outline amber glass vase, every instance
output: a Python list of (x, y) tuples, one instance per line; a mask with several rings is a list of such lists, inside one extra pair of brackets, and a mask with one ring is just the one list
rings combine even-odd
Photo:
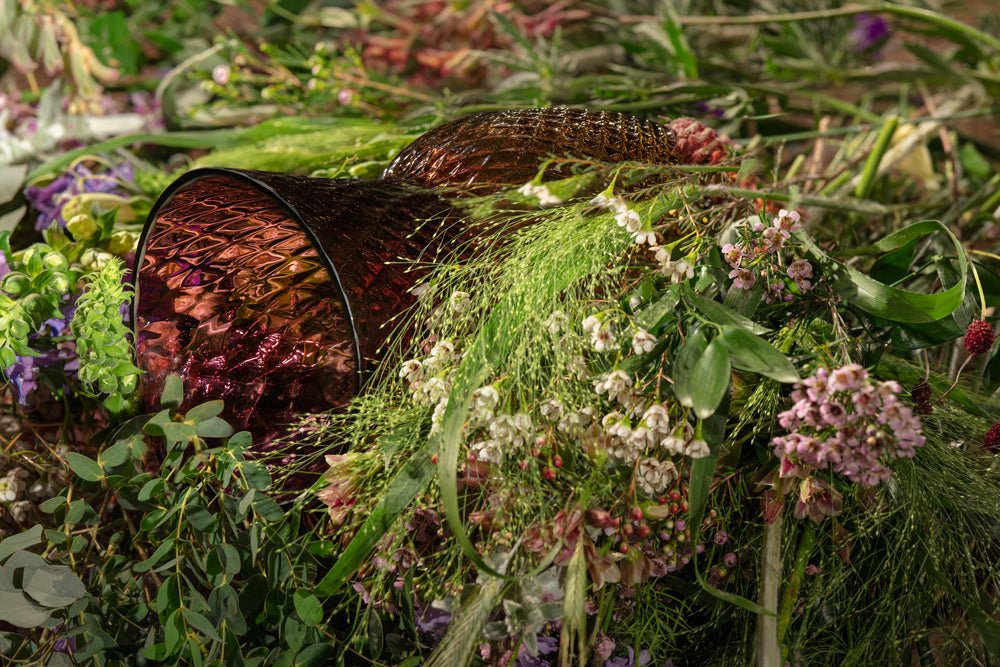
[[(486, 192), (529, 181), (546, 158), (570, 156), (612, 162), (628, 160), (651, 163), (706, 161), (705, 143), (716, 136), (698, 123), (662, 125), (622, 114), (571, 109), (529, 109), (467, 116), (426, 133), (396, 158), (379, 181), (313, 179), (293, 175), (233, 169), (198, 169), (183, 175), (162, 194), (148, 218), (138, 252), (133, 319), (145, 407), (154, 408), (167, 374), (178, 373), (185, 379), (187, 407), (213, 398), (226, 400), (225, 417), (238, 428), (250, 428), (257, 442), (269, 440), (297, 416), (343, 406), (357, 391), (387, 335), (390, 320), (414, 301), (410, 290), (419, 276), (411, 262), (444, 251), (462, 228), (452, 208), (435, 190)], [(551, 178), (565, 175), (557, 164), (545, 174)]]

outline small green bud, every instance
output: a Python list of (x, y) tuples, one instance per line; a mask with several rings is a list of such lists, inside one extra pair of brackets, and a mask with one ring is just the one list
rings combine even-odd
[(80, 213), (69, 219), (66, 226), (68, 230), (76, 240), (90, 240), (98, 233), (98, 225), (91, 215), (84, 213)]
[(13, 272), (6, 275), (0, 283), (0, 289), (13, 296), (18, 296), (30, 289), (31, 283), (30, 277), (23, 273), (19, 272)]

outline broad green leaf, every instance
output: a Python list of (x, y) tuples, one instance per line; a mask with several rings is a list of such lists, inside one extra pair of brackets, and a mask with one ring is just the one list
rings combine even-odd
[(11, 591), (0, 589), (0, 620), (22, 628), (34, 628), (42, 625), (50, 618), (50, 611), (31, 603), (21, 591)]
[[(925, 294), (888, 286), (847, 265), (838, 265), (834, 271), (834, 288), (838, 294), (853, 305), (873, 315), (893, 322), (906, 323), (919, 323), (930, 322), (944, 318), (961, 306), (964, 297), (968, 272), (967, 259), (961, 243), (945, 225), (934, 219), (913, 224), (885, 237), (870, 247), (860, 249), (851, 254), (870, 254), (874, 252), (889, 252), (910, 243), (914, 238), (921, 238), (936, 232), (944, 233), (951, 241), (955, 249), (958, 266), (959, 282), (946, 290), (935, 294)], [(823, 263), (829, 264), (832, 260), (808, 236), (798, 231), (798, 237), (811, 254)]]
[(324, 667), (329, 664), (334, 650), (332, 645), (328, 643), (316, 643), (304, 648), (295, 656), (294, 667)]
[(692, 394), (694, 387), (700, 380), (694, 376), (694, 370), (698, 361), (704, 354), (708, 346), (707, 338), (701, 330), (696, 328), (688, 332), (687, 339), (679, 350), (675, 359), (672, 372), (673, 386), (674, 393), (680, 403), (688, 408), (693, 406)]
[(183, 613), (187, 624), (199, 631), (206, 637), (215, 641), (221, 641), (217, 631), (204, 615), (189, 609), (185, 609)]
[(59, 608), (68, 606), (85, 595), (86, 591), (83, 583), (79, 578), (68, 566), (58, 565), (46, 565), (42, 567), (24, 568), (22, 587), (24, 591), (33, 600), (44, 606)]
[(197, 422), (195, 426), (196, 433), (203, 438), (224, 438), (233, 434), (233, 428), (225, 420), (218, 417), (212, 417), (203, 421)]
[(113, 468), (127, 461), (131, 458), (131, 453), (128, 441), (118, 441), (100, 453), (98, 459), (101, 465)]
[(680, 295), (679, 290), (674, 286), (670, 286), (659, 299), (642, 310), (635, 317), (636, 324), (647, 331), (652, 331), (668, 315), (674, 312), (680, 300)]
[(798, 381), (800, 377), (798, 371), (788, 358), (767, 341), (742, 328), (731, 326), (725, 326), (716, 340), (728, 350), (733, 366), (738, 369), (766, 376), (781, 382), (789, 383)]
[(43, 534), (43, 526), (40, 524), (35, 524), (30, 528), (20, 533), (5, 538), (0, 541), (0, 564), (4, 561), (12, 554), (18, 551), (28, 549), (42, 543), (44, 539)]
[(772, 331), (728, 307), (713, 300), (702, 297), (688, 287), (683, 295), (686, 300), (712, 322), (719, 325), (735, 325), (756, 334), (764, 334)]
[(303, 589), (297, 589), (293, 595), (293, 603), (297, 614), (302, 621), (308, 625), (313, 626), (319, 626), (323, 620), (323, 608), (321, 603), (317, 597), (310, 592)]
[(224, 401), (220, 400), (214, 400), (203, 403), (192, 408), (185, 413), (185, 421), (192, 423), (198, 423), (217, 416), (224, 410)]
[(713, 414), (721, 403), (729, 385), (731, 369), (728, 350), (717, 338), (710, 342), (704, 353), (697, 361), (693, 369), (690, 386), (692, 406), (697, 417), (701, 419), (705, 419)]
[[(710, 493), (718, 457), (717, 453), (724, 439), (726, 420), (722, 415), (716, 415), (702, 423), (702, 434), (713, 453), (709, 456), (692, 460), (688, 488), (689, 518), (688, 525), (692, 527), (691, 543), (698, 543), (699, 533)], [(774, 615), (774, 613), (741, 596), (722, 591), (707, 583), (699, 572), (697, 555), (693, 555), (693, 562), (696, 579), (703, 590), (716, 597), (739, 607), (758, 614)]]
[(67, 463), (75, 474), (82, 479), (86, 481), (96, 482), (102, 479), (104, 475), (103, 469), (96, 461), (78, 453), (74, 452), (70, 452), (66, 456)]
[(433, 475), (435, 467), (431, 457), (425, 447), (412, 455), (403, 467), (388, 484), (382, 494), (378, 504), (369, 515), (360, 529), (316, 588), (318, 594), (328, 596), (334, 593), (357, 571), (401, 513), (424, 487)]

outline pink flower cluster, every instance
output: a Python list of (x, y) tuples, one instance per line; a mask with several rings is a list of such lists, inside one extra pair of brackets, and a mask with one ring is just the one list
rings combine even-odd
[(788, 290), (785, 274), (795, 284), (799, 292), (807, 292), (812, 289), (813, 267), (806, 259), (799, 259), (791, 262), (785, 268), (781, 251), (788, 248), (792, 233), (800, 228), (798, 212), (781, 209), (769, 227), (760, 221), (742, 230), (740, 243), (726, 243), (722, 248), (723, 257), (732, 268), (729, 274), (736, 289), (752, 290), (760, 278), (763, 282), (766, 302), (789, 301), (795, 296)]
[(870, 487), (888, 479), (892, 472), (885, 464), (892, 459), (913, 457), (916, 449), (924, 444), (920, 419), (897, 397), (903, 388), (896, 382), (880, 382), (870, 379), (866, 370), (858, 364), (850, 364), (832, 371), (821, 368), (811, 377), (798, 384), (791, 396), (796, 402), (792, 408), (779, 414), (779, 424), (790, 433), (773, 439), (776, 455), (783, 460), (783, 470), (790, 464), (820, 469), (829, 466), (855, 483)]

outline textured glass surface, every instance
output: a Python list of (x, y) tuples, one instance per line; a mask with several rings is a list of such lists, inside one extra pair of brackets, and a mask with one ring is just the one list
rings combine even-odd
[[(402, 152), (386, 170), (384, 176), (425, 186), (451, 185), (483, 191), (506, 185), (524, 183), (532, 180), (545, 157), (572, 156), (610, 162), (635, 161), (653, 164), (663, 164), (677, 161), (672, 152), (675, 140), (670, 128), (626, 114), (578, 109), (556, 108), (552, 109), (529, 109), (475, 114), (450, 122), (424, 134)], [(564, 174), (553, 168), (545, 173), (547, 177), (556, 178)]]
[(264, 190), (230, 176), (216, 175), (191, 181), (176, 190), (160, 210), (147, 238), (139, 276), (136, 313), (138, 363), (147, 373), (143, 380), (143, 398), (148, 407), (154, 407), (167, 373), (180, 372), (186, 384), (186, 408), (210, 399), (226, 400), (225, 416), (237, 429), (250, 428), (259, 440), (280, 431), (279, 425), (301, 414), (343, 405), (355, 391), (357, 380), (353, 337), (341, 297), (310, 238), (275, 199)]

